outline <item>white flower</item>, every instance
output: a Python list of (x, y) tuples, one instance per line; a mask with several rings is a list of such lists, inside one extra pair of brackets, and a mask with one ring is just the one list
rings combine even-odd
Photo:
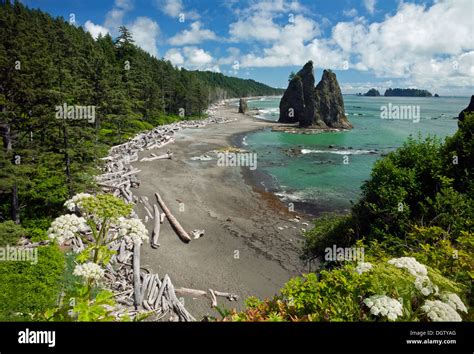
[(393, 265), (398, 268), (404, 268), (408, 270), (408, 272), (416, 277), (421, 276), (426, 276), (427, 274), (427, 270), (426, 266), (416, 261), (416, 259), (412, 257), (403, 257), (399, 258), (395, 258), (388, 261), (388, 263)]
[(49, 238), (56, 241), (61, 244), (70, 239), (75, 237), (78, 232), (86, 232), (89, 228), (85, 219), (74, 214), (67, 214), (59, 217), (54, 220), (51, 225), (47, 232)]
[(462, 301), (457, 294), (451, 293), (442, 293), (440, 297), (443, 301), (449, 305), (454, 309), (463, 312), (467, 313), (468, 311), (466, 307)]
[(427, 276), (417, 276), (414, 283), (415, 287), (425, 296), (427, 296), (433, 293), (433, 294), (437, 294), (439, 289), (438, 290), (438, 286), (434, 285)]
[(455, 309), (448, 304), (443, 302), (439, 300), (435, 300), (433, 301), (427, 300), (421, 308), (422, 311), (425, 312), (430, 320), (434, 322), (461, 322), (462, 319)]
[(86, 198), (91, 197), (92, 197), (92, 195), (87, 193), (78, 193), (70, 199), (65, 202), (64, 205), (67, 209), (71, 211), (75, 211), (76, 207), (79, 208), (81, 207), (81, 201)]
[(395, 321), (398, 317), (403, 315), (403, 309), (402, 305), (398, 300), (388, 297), (384, 295), (375, 295), (365, 299), (364, 302), (370, 310), (370, 313), (376, 316), (382, 316), (386, 317), (391, 321)]
[(140, 219), (134, 218), (128, 218), (128, 219), (121, 217), (119, 220), (119, 236), (123, 236), (130, 239), (134, 242), (143, 243), (141, 242), (146, 241), (149, 239), (148, 232), (146, 228)]
[(91, 280), (95, 282), (98, 282), (104, 275), (104, 269), (103, 269), (97, 264), (93, 262), (88, 262), (84, 264), (76, 265), (76, 266), (73, 273), (74, 275), (83, 277), (87, 280)]
[(373, 267), (371, 263), (367, 262), (358, 262), (357, 266), (355, 270), (358, 274), (362, 274), (362, 273), (370, 271)]

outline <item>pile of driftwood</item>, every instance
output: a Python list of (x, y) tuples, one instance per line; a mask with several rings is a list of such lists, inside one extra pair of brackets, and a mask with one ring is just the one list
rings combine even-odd
[[(96, 178), (97, 184), (105, 191), (123, 198), (129, 203), (133, 201), (133, 195), (130, 188), (139, 188), (140, 182), (136, 176), (140, 170), (132, 168), (131, 163), (138, 161), (138, 152), (160, 148), (175, 142), (175, 134), (180, 130), (184, 128), (199, 128), (211, 124), (215, 124), (228, 122), (228, 119), (212, 116), (206, 119), (195, 121), (182, 121), (163, 126), (159, 126), (145, 133), (139, 134), (124, 144), (118, 145), (111, 148), (107, 157), (101, 159), (105, 161), (104, 169), (104, 173)], [(151, 154), (151, 157), (145, 157), (140, 160), (141, 162), (172, 158), (172, 154), (169, 150), (166, 154), (159, 155)]]
[[(116, 251), (107, 267), (105, 272), (106, 284), (116, 295), (116, 301), (124, 307), (120, 310), (116, 310), (115, 314), (119, 319), (123, 314), (125, 309), (131, 317), (144, 312), (152, 313), (153, 319), (158, 320), (169, 314), (170, 320), (181, 321), (194, 321), (195, 319), (185, 308), (183, 299), (176, 295), (199, 297), (204, 296), (209, 298), (211, 307), (217, 306), (217, 297), (224, 297), (233, 302), (239, 299), (237, 295), (210, 289), (208, 291), (184, 288), (175, 289), (167, 273), (161, 280), (158, 274), (150, 271), (140, 266), (140, 244), (132, 242), (129, 238), (125, 237), (110, 244), (111, 249)], [(139, 134), (128, 142), (111, 148), (107, 157), (102, 160), (106, 161), (103, 174), (97, 177), (97, 183), (104, 192), (112, 193), (130, 203), (134, 202), (143, 204), (147, 216), (145, 222), (149, 219), (154, 219), (154, 226), (150, 244), (154, 248), (159, 247), (160, 224), (167, 218), (179, 237), (185, 242), (192, 241), (190, 236), (171, 213), (160, 195), (156, 193), (157, 204), (151, 205), (146, 196), (138, 198), (132, 194), (131, 188), (138, 188), (140, 184), (136, 174), (141, 171), (132, 167), (131, 162), (138, 161), (138, 152), (159, 148), (174, 142), (176, 132), (184, 128), (199, 128), (209, 124), (224, 123), (229, 121), (223, 118), (211, 117), (204, 120), (196, 121), (183, 121), (164, 126), (160, 126), (146, 133)], [(157, 156), (153, 154), (150, 158), (143, 158), (139, 161), (149, 161), (172, 158), (172, 154), (169, 150), (166, 154)], [(111, 229), (109, 233), (112, 241), (116, 236), (117, 230)], [(74, 243), (72, 247), (80, 249), (84, 246), (79, 243)], [(163, 214), (159, 210), (158, 205), (162, 208)], [(136, 213), (132, 214), (137, 217)]]

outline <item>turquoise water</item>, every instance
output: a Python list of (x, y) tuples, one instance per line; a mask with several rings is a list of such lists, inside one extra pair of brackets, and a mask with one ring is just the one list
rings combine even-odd
[[(351, 200), (356, 201), (360, 194), (360, 188), (364, 180), (368, 180), (373, 163), (385, 154), (401, 146), (409, 135), (434, 135), (442, 138), (453, 134), (457, 128), (457, 120), (453, 119), (470, 102), (468, 97), (424, 98), (398, 97), (361, 97), (353, 95), (344, 95), (346, 114), (354, 127), (352, 131), (330, 132), (308, 135), (274, 132), (267, 130), (251, 133), (242, 140), (245, 148), (258, 154), (258, 174), (261, 184), (268, 190), (275, 192), (284, 202), (292, 202), (308, 212), (315, 214), (324, 211), (343, 211), (350, 207)], [(419, 123), (409, 119), (400, 120), (381, 119), (381, 106), (388, 107), (389, 103), (393, 105), (407, 105), (419, 108)], [(249, 108), (258, 108), (260, 112), (259, 117), (272, 120), (278, 120), (278, 112), (279, 98), (271, 98), (249, 101)], [(288, 149), (295, 149), (296, 154), (288, 152)]]

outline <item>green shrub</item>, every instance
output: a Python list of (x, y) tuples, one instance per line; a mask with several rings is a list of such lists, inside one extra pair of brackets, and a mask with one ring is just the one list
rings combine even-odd
[(54, 306), (59, 296), (64, 268), (64, 257), (56, 245), (38, 247), (38, 264), (33, 264), (26, 262), (13, 261), (5, 262), (0, 262), (0, 321), (30, 320), (29, 315), (43, 311), (52, 306)]
[[(263, 301), (253, 298), (248, 299), (246, 303), (246, 310), (239, 313), (234, 311), (229, 317), (235, 321), (269, 321), (277, 319), (288, 321), (385, 321), (389, 320), (383, 315), (373, 315), (364, 301), (373, 296), (386, 296), (391, 299), (396, 300), (401, 304), (402, 310), (396, 321), (424, 321), (429, 320), (421, 308), (426, 301), (441, 298), (441, 294), (450, 293), (461, 295), (461, 299), (465, 301), (465, 289), (460, 285), (442, 276), (438, 270), (428, 267), (428, 275), (432, 285), (437, 287), (437, 293), (423, 295), (415, 285), (415, 276), (411, 275), (406, 269), (398, 268), (384, 260), (372, 261), (372, 269), (361, 274), (356, 271), (356, 265), (348, 263), (341, 268), (321, 271), (319, 275), (312, 273), (291, 279), (283, 288), (280, 295)], [(460, 311), (460, 315), (465, 319), (472, 318), (472, 313), (466, 314)]]
[(27, 235), (26, 230), (21, 227), (21, 226), (16, 224), (12, 221), (8, 221), (0, 223), (0, 248), (9, 245), (14, 245), (18, 242), (19, 238)]

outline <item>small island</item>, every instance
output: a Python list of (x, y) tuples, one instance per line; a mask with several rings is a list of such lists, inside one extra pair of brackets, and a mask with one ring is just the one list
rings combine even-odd
[(395, 89), (390, 88), (385, 91), (384, 96), (407, 97), (432, 97), (432, 95), (429, 91), (425, 90), (415, 89), (411, 89), (393, 88)]
[(380, 92), (374, 88), (371, 89), (364, 94), (362, 95), (364, 96), (368, 96), (373, 97), (380, 96)]

